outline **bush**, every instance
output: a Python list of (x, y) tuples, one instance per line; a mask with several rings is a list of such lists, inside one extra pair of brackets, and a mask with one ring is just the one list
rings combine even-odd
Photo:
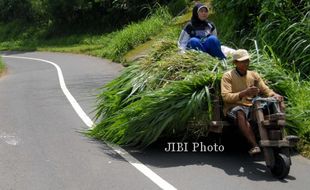
[(274, 51), (282, 60), (285, 64), (287, 68), (292, 69), (297, 68), (301, 72), (304, 77), (308, 78), (310, 71), (310, 45), (310, 3), (303, 1), (295, 1), (287, 0), (282, 3), (278, 3), (274, 4), (267, 1), (263, 3), (262, 10), (256, 27), (258, 39), (261, 39), (261, 42), (269, 45)]
[(251, 39), (257, 39), (261, 46), (267, 45), (271, 47), (275, 53), (289, 69), (296, 68), (306, 77), (310, 74), (309, 64), (310, 60), (310, 35), (309, 31), (310, 25), (309, 19), (310, 15), (310, 4), (308, 1), (300, 0), (270, 1), (265, 0), (261, 1), (255, 0), (247, 1), (243, 0), (233, 1), (224, 0), (222, 1), (212, 1), (216, 12), (215, 17), (216, 17), (215, 21), (221, 32), (221, 39), (226, 42), (233, 41), (238, 46), (245, 46), (251, 49), (252, 44)]
[(138, 45), (152, 38), (153, 37), (165, 28), (167, 24), (171, 19), (170, 15), (165, 8), (159, 8), (154, 15), (147, 19), (139, 23), (134, 23), (129, 25), (119, 32), (115, 33), (115, 35), (109, 35), (110, 39), (105, 48), (103, 49), (102, 56), (112, 59), (115, 61), (120, 61), (124, 54)]
[(171, 1), (168, 5), (169, 12), (174, 16), (176, 16), (182, 12), (182, 11), (186, 10), (187, 6), (189, 5), (189, 1), (187, 0), (174, 0), (176, 1)]
[(220, 1), (212, 1), (212, 5), (215, 11), (215, 20), (214, 18), (215, 23), (219, 29), (221, 35), (221, 39), (228, 42), (232, 41), (238, 46), (242, 45), (240, 41), (246, 36), (247, 38), (253, 31), (251, 30), (255, 27), (256, 19), (260, 12), (261, 6), (261, 1), (257, 0), (233, 0), (235, 1), (227, 0)]

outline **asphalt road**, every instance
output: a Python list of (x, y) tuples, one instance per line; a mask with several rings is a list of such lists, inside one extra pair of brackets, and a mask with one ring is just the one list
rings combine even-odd
[[(85, 136), (80, 132), (88, 128), (72, 107), (60, 87), (55, 67), (45, 62), (33, 60), (4, 57), (3, 59), (8, 67), (8, 73), (0, 79), (0, 190), (36, 190), (55, 189), (90, 190), (109, 189), (144, 190), (161, 189), (157, 178), (137, 170), (133, 163), (128, 162), (123, 154), (119, 154), (112, 148), (104, 143), (95, 141)], [(277, 190), (294, 189), (309, 189), (310, 161), (298, 155), (291, 156), (293, 164), (289, 175), (285, 180), (274, 179), (266, 168), (262, 158), (254, 159), (248, 156), (244, 150), (217, 152), (194, 152), (172, 153), (165, 152), (164, 147), (157, 145), (143, 151), (127, 150), (133, 157), (176, 189), (220, 189), (273, 189)], [(20, 53), (5, 53), (1, 55), (29, 57), (47, 60), (57, 64), (62, 70), (65, 82), (68, 89), (81, 107), (89, 117), (93, 117), (92, 111), (95, 104), (95, 96), (98, 92), (98, 88), (119, 74), (122, 67), (118, 64), (104, 60), (87, 56), (69, 54), (36, 52)]]

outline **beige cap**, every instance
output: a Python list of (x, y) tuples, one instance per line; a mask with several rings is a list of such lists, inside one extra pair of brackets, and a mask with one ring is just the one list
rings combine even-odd
[(251, 58), (250, 57), (250, 56), (248, 52), (246, 51), (248, 50), (243, 49), (240, 49), (236, 50), (233, 54), (233, 60), (239, 61), (243, 61)]

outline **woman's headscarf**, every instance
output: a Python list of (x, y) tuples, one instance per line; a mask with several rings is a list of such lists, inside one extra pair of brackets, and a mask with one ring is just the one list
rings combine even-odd
[(192, 15), (191, 22), (193, 26), (199, 26), (206, 25), (206, 22), (205, 21), (201, 21), (198, 16), (198, 10), (203, 7), (207, 9), (208, 10), (207, 6), (200, 3), (197, 3), (194, 7), (192, 11)]

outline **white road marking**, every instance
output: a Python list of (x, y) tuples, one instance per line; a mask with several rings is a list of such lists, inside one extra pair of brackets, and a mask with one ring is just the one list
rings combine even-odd
[(15, 146), (19, 143), (19, 139), (15, 136), (4, 133), (2, 134), (0, 134), (0, 139), (2, 140), (9, 145)]
[[(106, 142), (109, 147), (111, 148), (138, 170), (146, 176), (157, 185), (162, 189), (167, 190), (176, 190), (176, 188), (162, 178), (150, 169), (135, 158), (128, 153), (127, 151), (116, 145), (111, 144)], [(3, 55), (2, 57), (10, 58), (23, 59), (39, 61), (51, 64), (52, 65), (57, 69), (58, 76), (60, 85), (63, 92), (73, 107), (76, 112), (85, 124), (90, 128), (94, 127), (94, 123), (93, 122), (83, 110), (75, 99), (67, 88), (64, 79), (61, 68), (56, 64), (50, 61), (42, 59), (28, 57), (16, 56), (7, 56)]]

